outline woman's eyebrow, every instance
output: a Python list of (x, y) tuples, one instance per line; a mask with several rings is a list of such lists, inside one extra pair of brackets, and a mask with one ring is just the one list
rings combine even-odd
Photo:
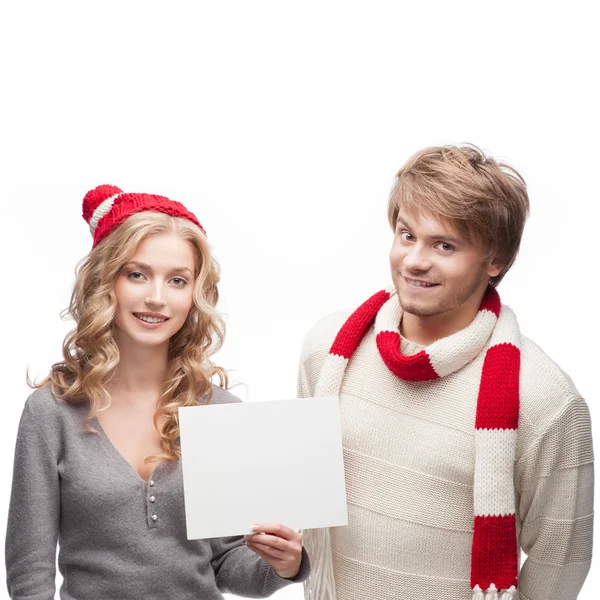
[[(136, 267), (147, 271), (152, 272), (153, 270), (151, 266), (145, 263), (137, 261), (129, 261), (124, 267)], [(192, 271), (187, 267), (176, 267), (170, 270), (171, 272), (182, 273), (186, 272), (187, 273), (192, 274)]]

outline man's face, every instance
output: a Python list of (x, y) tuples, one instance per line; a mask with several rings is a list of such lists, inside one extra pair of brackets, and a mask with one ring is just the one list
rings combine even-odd
[(434, 218), (418, 214), (410, 216), (401, 211), (398, 216), (390, 257), (392, 278), (404, 311), (417, 317), (432, 317), (447, 313), (448, 319), (460, 318), (466, 314), (477, 311), (490, 279), (500, 273), (503, 266), (486, 259), (486, 250), (482, 243), (465, 241), (453, 229)]

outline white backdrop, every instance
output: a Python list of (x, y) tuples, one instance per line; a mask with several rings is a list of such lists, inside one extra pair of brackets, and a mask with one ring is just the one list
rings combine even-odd
[[(499, 288), (504, 301), (516, 310), (522, 329), (568, 372), (590, 405), (597, 434), (600, 414), (594, 377), (598, 355), (597, 278), (595, 272), (600, 224), (598, 174), (598, 37), (590, 2), (548, 3), (414, 2), (264, 2), (131, 2), (5, 2), (0, 9), (0, 199), (3, 219), (1, 237), (3, 422), (0, 503), (5, 526), (17, 424), (26, 395), (25, 368), (40, 377), (59, 356), (62, 339), (71, 326), (57, 316), (68, 303), (75, 264), (89, 249), (91, 240), (79, 209), (86, 190), (108, 182), (127, 190), (162, 194), (183, 202), (200, 217), (222, 268), (221, 309), (228, 317), (228, 339), (217, 360), (248, 388), (235, 391), (249, 401), (295, 396), (296, 364), (304, 334), (319, 318), (334, 310), (354, 306), (388, 282), (387, 252), (392, 238), (386, 222), (386, 199), (395, 172), (410, 154), (427, 145), (471, 141), (517, 167), (529, 183), (532, 210), (518, 262)], [(595, 565), (579, 598), (590, 600), (600, 586), (600, 568)], [(300, 585), (274, 595), (281, 600), (301, 599)]]

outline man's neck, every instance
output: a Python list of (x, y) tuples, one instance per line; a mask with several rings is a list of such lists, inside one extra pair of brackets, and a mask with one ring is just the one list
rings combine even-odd
[(439, 322), (439, 317), (420, 317), (404, 312), (400, 326), (401, 334), (403, 338), (421, 346), (428, 346), (434, 342), (442, 338), (447, 337), (463, 328), (462, 327), (456, 327), (455, 323)]
[(454, 310), (431, 316), (420, 316), (403, 312), (400, 327), (401, 336), (406, 339), (423, 346), (427, 346), (438, 340), (449, 336), (467, 327), (474, 319), (479, 309), (480, 304), (480, 300), (478, 300), (470, 306), (461, 306)]

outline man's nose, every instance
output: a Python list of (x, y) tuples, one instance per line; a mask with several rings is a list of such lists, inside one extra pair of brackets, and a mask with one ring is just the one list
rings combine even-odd
[(419, 244), (416, 244), (410, 248), (405, 257), (403, 263), (405, 268), (411, 271), (426, 271), (430, 269), (432, 265), (428, 250)]

